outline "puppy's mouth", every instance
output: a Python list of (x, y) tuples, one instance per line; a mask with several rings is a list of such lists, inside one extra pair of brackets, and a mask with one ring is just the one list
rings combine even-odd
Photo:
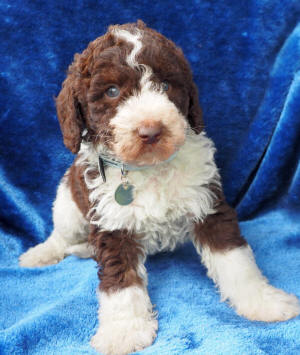
[(113, 146), (114, 153), (124, 163), (138, 166), (155, 165), (159, 164), (172, 158), (184, 143), (185, 139), (185, 134), (184, 130), (179, 134), (174, 135), (174, 133), (162, 124), (156, 123), (157, 124), (146, 125), (142, 125), (133, 131), (127, 134), (127, 139), (118, 140)]

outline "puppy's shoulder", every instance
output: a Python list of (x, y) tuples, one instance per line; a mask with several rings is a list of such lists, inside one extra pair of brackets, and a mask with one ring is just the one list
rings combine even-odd
[(64, 183), (69, 187), (72, 197), (74, 201), (77, 205), (84, 216), (86, 216), (90, 208), (89, 197), (89, 192), (85, 182), (85, 177), (84, 177), (86, 166), (80, 162), (80, 158), (81, 157), (77, 156), (65, 175), (64, 179)]

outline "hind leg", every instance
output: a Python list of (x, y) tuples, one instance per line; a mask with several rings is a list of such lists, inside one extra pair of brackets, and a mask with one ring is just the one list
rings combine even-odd
[(221, 300), (228, 300), (231, 306), (233, 306), (238, 314), (252, 320), (269, 322), (284, 321), (297, 316), (300, 312), (300, 306), (299, 301), (294, 295), (285, 293), (285, 292), (270, 285), (267, 280), (262, 274), (256, 264), (253, 253), (250, 247), (240, 234), (236, 213), (224, 202), (217, 207), (217, 214), (207, 216), (205, 222), (199, 222), (195, 227), (194, 243), (198, 251), (201, 255), (202, 261), (207, 268), (207, 273), (219, 287), (221, 296)]
[(26, 267), (36, 267), (49, 265), (58, 263), (60, 261), (66, 256), (72, 254), (78, 255), (80, 257), (89, 257), (93, 254), (91, 246), (87, 242), (87, 238), (89, 230), (89, 224), (73, 200), (66, 178), (63, 178), (58, 188), (56, 199), (53, 206), (53, 218), (54, 230), (45, 242), (41, 243), (36, 246), (31, 248), (26, 252), (20, 256), (19, 261), (21, 266)]

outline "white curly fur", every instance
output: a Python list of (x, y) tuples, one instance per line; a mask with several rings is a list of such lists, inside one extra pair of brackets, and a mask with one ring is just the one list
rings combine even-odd
[(34, 267), (54, 264), (62, 260), (65, 256), (73, 254), (83, 257), (90, 257), (93, 253), (91, 246), (86, 241), (89, 228), (89, 223), (80, 211), (76, 203), (73, 201), (69, 186), (67, 184), (65, 176), (58, 187), (56, 200), (54, 201), (53, 208), (53, 218), (54, 230), (45, 242), (31, 248), (25, 253), (20, 256), (20, 265), (24, 267)]
[(203, 262), (207, 268), (208, 274), (219, 287), (222, 301), (228, 300), (231, 306), (235, 308), (237, 313), (251, 320), (263, 321), (267, 322), (282, 321), (292, 318), (298, 315), (300, 311), (300, 307), (298, 299), (294, 295), (288, 294), (270, 285), (257, 266), (250, 246), (245, 246), (228, 251), (218, 252), (212, 252), (208, 247), (204, 247), (201, 252)]
[(99, 328), (91, 341), (92, 346), (104, 354), (116, 354), (120, 355), (129, 353), (140, 350), (147, 346), (151, 345), (155, 337), (158, 326), (156, 318), (156, 314), (152, 309), (152, 305), (146, 290), (141, 287), (133, 286), (112, 293), (100, 292), (99, 299), (100, 306), (99, 311)]
[(176, 156), (171, 162), (139, 171), (130, 171), (127, 178), (134, 187), (134, 201), (125, 208), (117, 203), (114, 198), (114, 193), (121, 181), (121, 175), (120, 170), (113, 167), (106, 168), (107, 183), (103, 183), (102, 179), (99, 175), (93, 179), (89, 179), (89, 171), (94, 170), (97, 166), (98, 155), (91, 146), (85, 144), (82, 146), (80, 163), (87, 165), (85, 177), (87, 186), (90, 190), (90, 201), (94, 206), (91, 212), (92, 216), (91, 223), (96, 225), (102, 230), (112, 231), (122, 229), (145, 235), (142, 240), (147, 254), (168, 249), (173, 250), (178, 242), (183, 242), (195, 221), (204, 220), (207, 215), (214, 213), (213, 205), (214, 195), (209, 187), (211, 183), (219, 184), (219, 176), (214, 160), (215, 149), (211, 140), (203, 133), (196, 135), (190, 131), (185, 143)]

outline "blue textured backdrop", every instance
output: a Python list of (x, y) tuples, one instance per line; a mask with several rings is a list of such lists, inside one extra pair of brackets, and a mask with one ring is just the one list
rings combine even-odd
[[(74, 53), (82, 51), (91, 40), (104, 33), (109, 24), (132, 22), (139, 18), (180, 45), (191, 64), (198, 87), (208, 133), (214, 140), (218, 150), (217, 157), (228, 201), (238, 209), (243, 233), (255, 251), (259, 266), (275, 285), (300, 296), (300, 97), (300, 0), (203, 1), (83, 1), (56, 1), (0, 0), (0, 78), (1, 82), (0, 109), (1, 114), (0, 167), (0, 354), (95, 354), (87, 343), (97, 325), (97, 302), (95, 292), (97, 285), (95, 261), (70, 257), (58, 265), (40, 269), (20, 269), (17, 263), (18, 256), (28, 247), (44, 240), (52, 229), (51, 206), (60, 177), (74, 158), (64, 147), (56, 116), (53, 97), (57, 95)], [(192, 247), (188, 244), (172, 254), (161, 254), (150, 258), (147, 263), (150, 295), (159, 312), (160, 327), (157, 340), (152, 347), (145, 350), (143, 354), (300, 354), (300, 318), (281, 324), (266, 324), (248, 321), (237, 316), (229, 307), (222, 303)]]

